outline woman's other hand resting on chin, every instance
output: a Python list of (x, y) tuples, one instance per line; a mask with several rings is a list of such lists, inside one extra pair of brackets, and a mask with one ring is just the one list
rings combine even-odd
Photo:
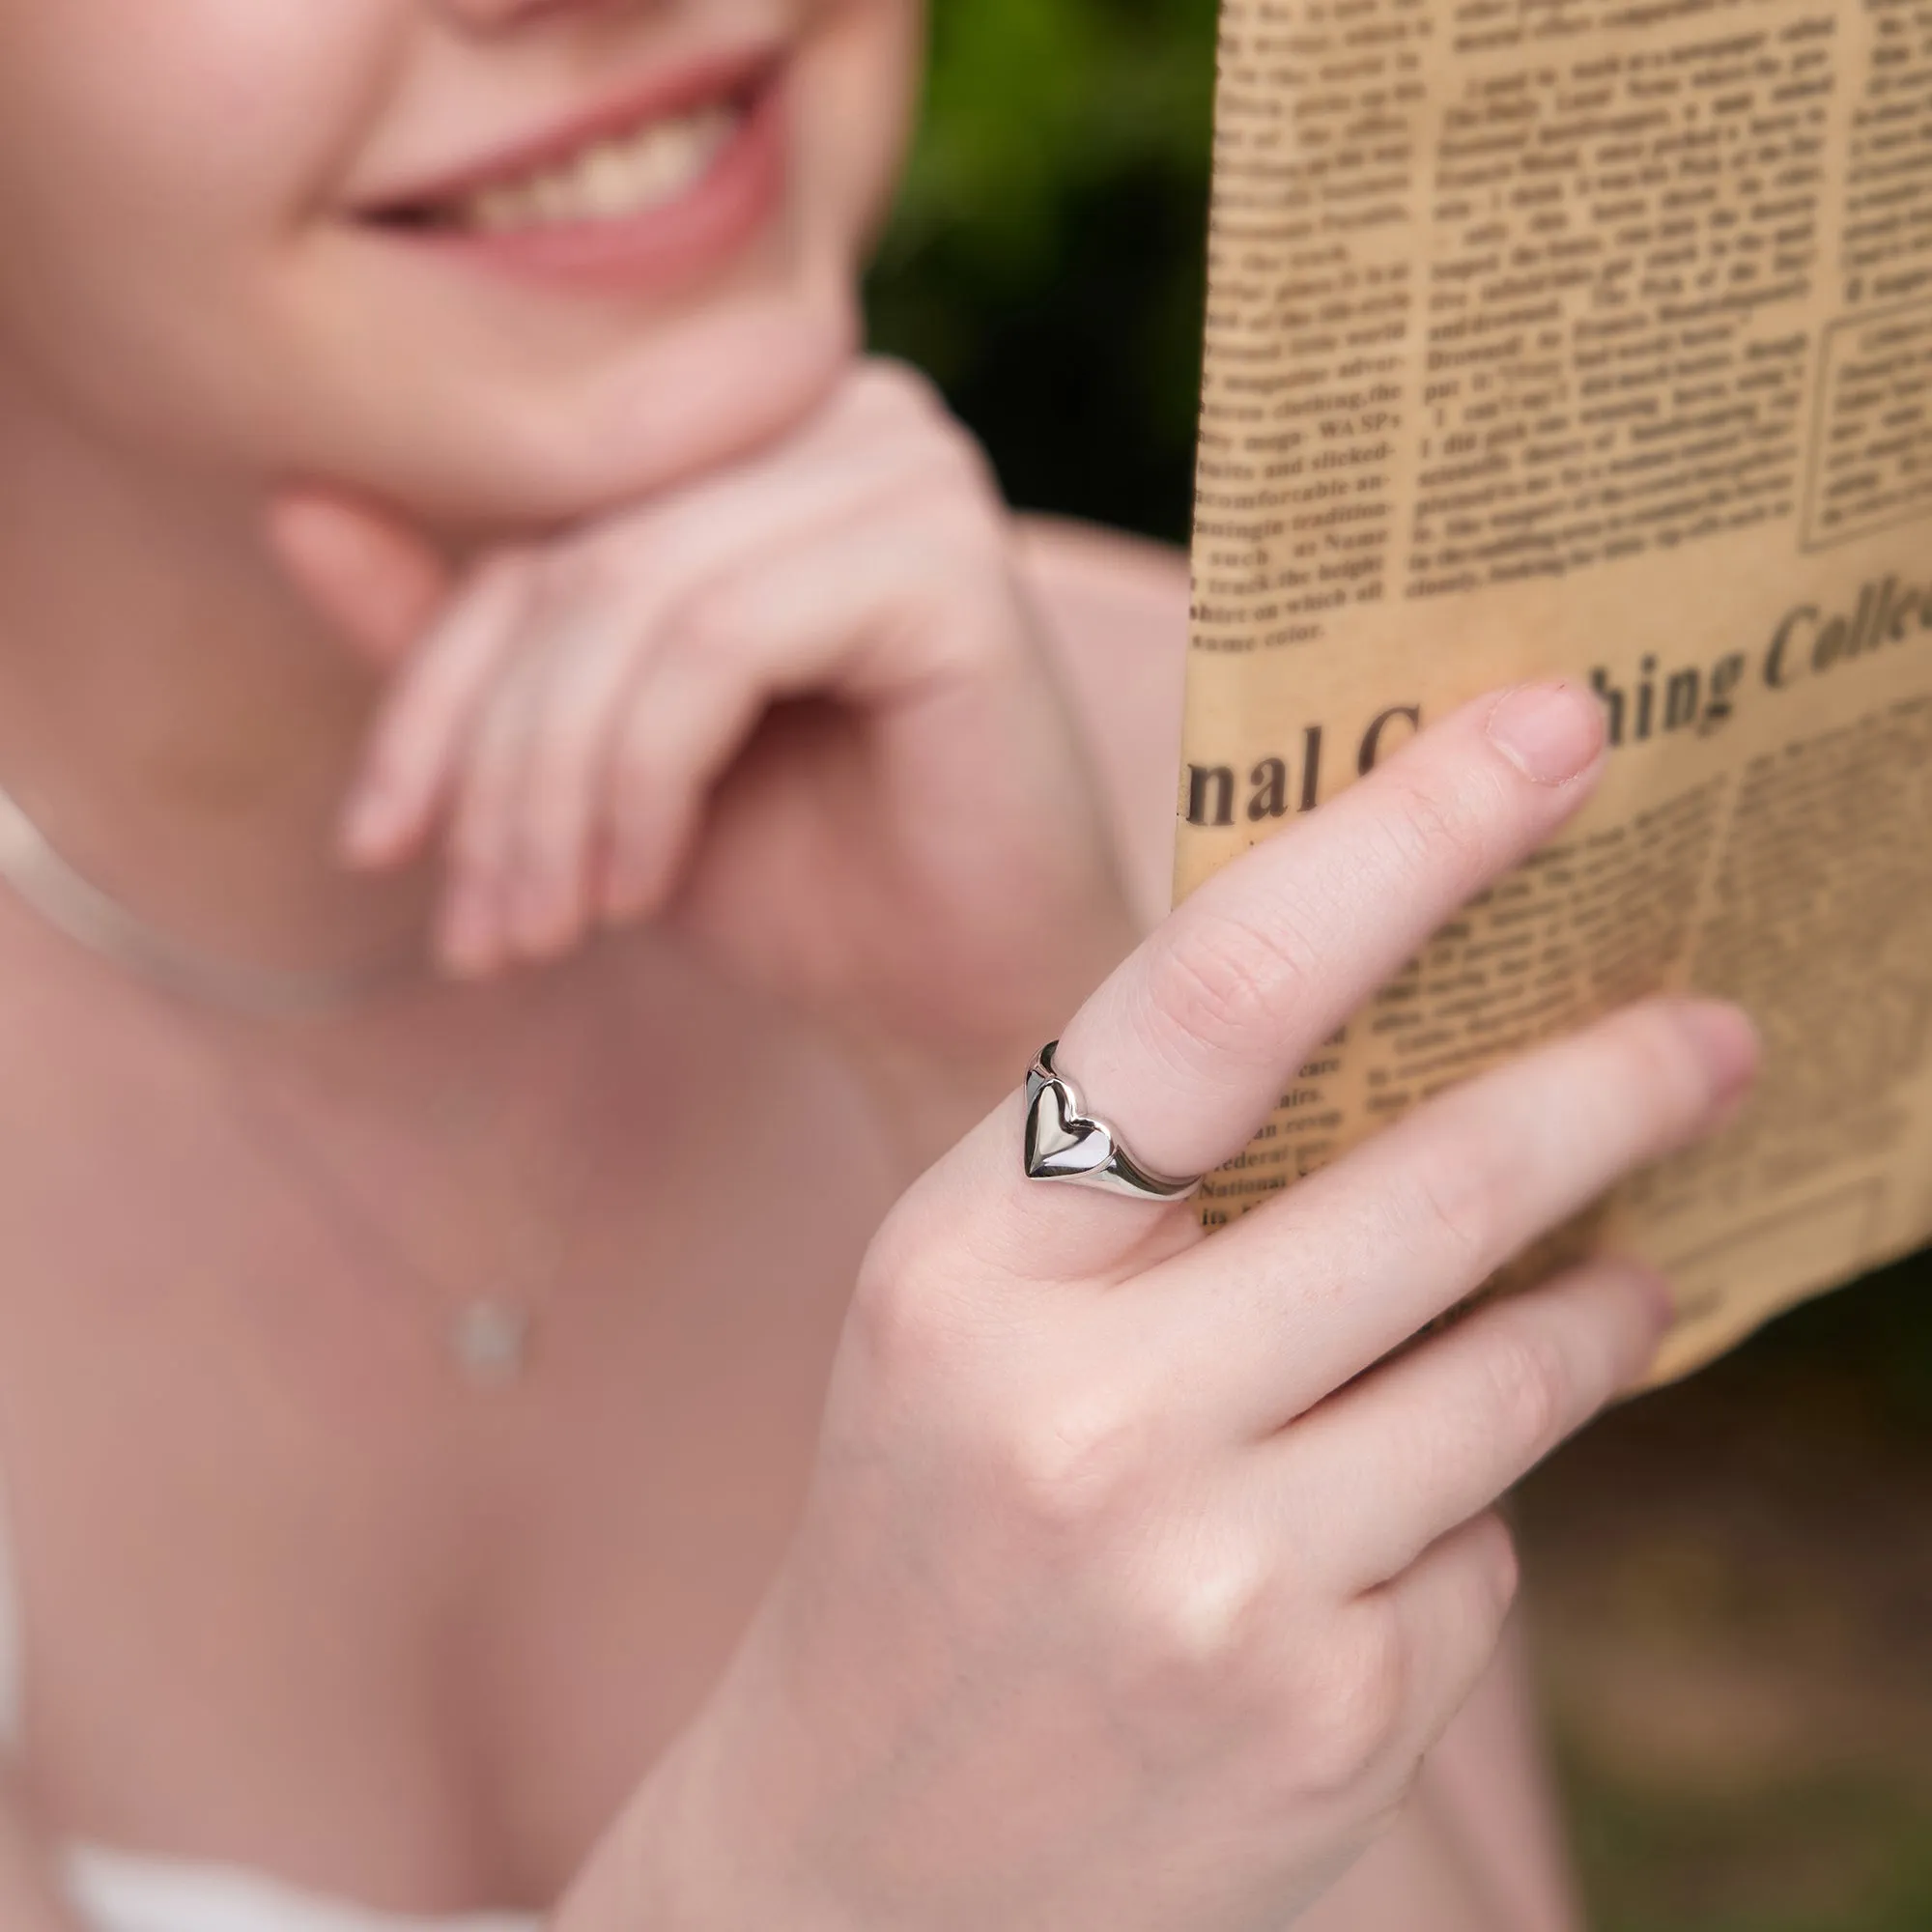
[[(1438, 1099), (1208, 1242), (1185, 1206), (1144, 1206), (1023, 1179), (1020, 1099), (1004, 1104), (910, 1191), (872, 1243), (838, 1358), (805, 1524), (724, 1685), (615, 1827), (555, 1921), (559, 1932), (695, 1932), (783, 1924), (791, 1932), (1273, 1932), (1306, 1909), (1398, 1814), (1421, 1762), (1490, 1665), (1517, 1582), (1510, 1543), (1491, 1508), (1519, 1476), (1644, 1372), (1669, 1316), (1663, 1286), (1634, 1265), (1599, 1261), (1391, 1357), (1506, 1259), (1630, 1171), (1708, 1131), (1730, 1112), (1754, 1069), (1752, 1033), (1731, 1008), (1660, 1000), (1624, 1012)], [(1448, 916), (1548, 837), (1582, 800), (1599, 760), (1600, 724), (1585, 694), (1537, 686), (1467, 706), (1295, 831), (1256, 850), (1195, 895), (1092, 996), (1065, 1031), (1059, 1065), (1149, 1165), (1188, 1174), (1237, 1152), (1298, 1065)]]
[(976, 446), (922, 380), (899, 364), (860, 362), (803, 425), (753, 457), (551, 541), (488, 553), (455, 581), (430, 542), (386, 513), (318, 491), (290, 493), (272, 513), (277, 549), (299, 582), (373, 658), (397, 668), (344, 821), (344, 851), (357, 866), (395, 866), (443, 834), (447, 867), (438, 945), (445, 968), (470, 977), (570, 951), (594, 925), (659, 918), (695, 932), (736, 976), (862, 1037), (946, 1062), (1009, 1065), (1041, 1013), (1065, 1012), (1133, 939), (1116, 854), (1015, 559), (1011, 522)]

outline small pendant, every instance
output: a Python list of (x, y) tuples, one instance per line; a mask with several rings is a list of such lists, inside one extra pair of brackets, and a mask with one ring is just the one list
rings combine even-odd
[(451, 1320), (448, 1336), (451, 1352), (462, 1375), (476, 1389), (500, 1389), (520, 1381), (528, 1365), (532, 1324), (530, 1310), (511, 1302), (481, 1298), (465, 1305)]

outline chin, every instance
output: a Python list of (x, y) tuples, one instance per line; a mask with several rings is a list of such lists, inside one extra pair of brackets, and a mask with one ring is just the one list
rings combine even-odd
[(486, 335), (404, 351), (405, 331), (379, 336), (399, 346), (353, 382), (311, 388), (339, 397), (308, 433), (289, 423), (282, 455), (264, 466), (285, 480), (323, 483), (382, 500), (464, 547), (537, 534), (600, 516), (745, 457), (783, 437), (826, 400), (859, 351), (862, 331), (855, 275), (846, 270), (790, 287), (715, 303), (672, 327), (641, 323), (620, 353), (569, 354), (567, 344), (542, 343), (535, 354)]

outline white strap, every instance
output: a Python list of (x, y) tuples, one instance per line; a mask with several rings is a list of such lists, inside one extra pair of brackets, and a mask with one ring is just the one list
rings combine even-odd
[(319, 1897), (251, 1872), (226, 1866), (159, 1859), (91, 1846), (74, 1846), (65, 1856), (67, 1892), (88, 1932), (540, 1932), (538, 1919), (521, 1915), (475, 1915), (442, 1918), (398, 1917)]

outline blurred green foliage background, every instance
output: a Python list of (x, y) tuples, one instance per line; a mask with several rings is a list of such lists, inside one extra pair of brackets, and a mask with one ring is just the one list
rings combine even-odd
[(1022, 506), (1062, 510), (1183, 542), (1187, 531), (1198, 382), (1215, 15), (1214, 0), (938, 0), (926, 116), (869, 290), (874, 345), (924, 366), (992, 451), (1010, 498)]
[[(1547, 1694), (1595, 1926), (1605, 1932), (1932, 1932), (1932, 1269), (1923, 1256), (1787, 1318), (1714, 1371), (1612, 1415), (1533, 1479), (1520, 1500), (1521, 1532)], [(928, 110), (868, 291), (874, 346), (923, 365), (985, 443), (1015, 504), (1092, 518), (1179, 542), (1187, 533), (1199, 366), (1215, 0), (935, 0)]]

